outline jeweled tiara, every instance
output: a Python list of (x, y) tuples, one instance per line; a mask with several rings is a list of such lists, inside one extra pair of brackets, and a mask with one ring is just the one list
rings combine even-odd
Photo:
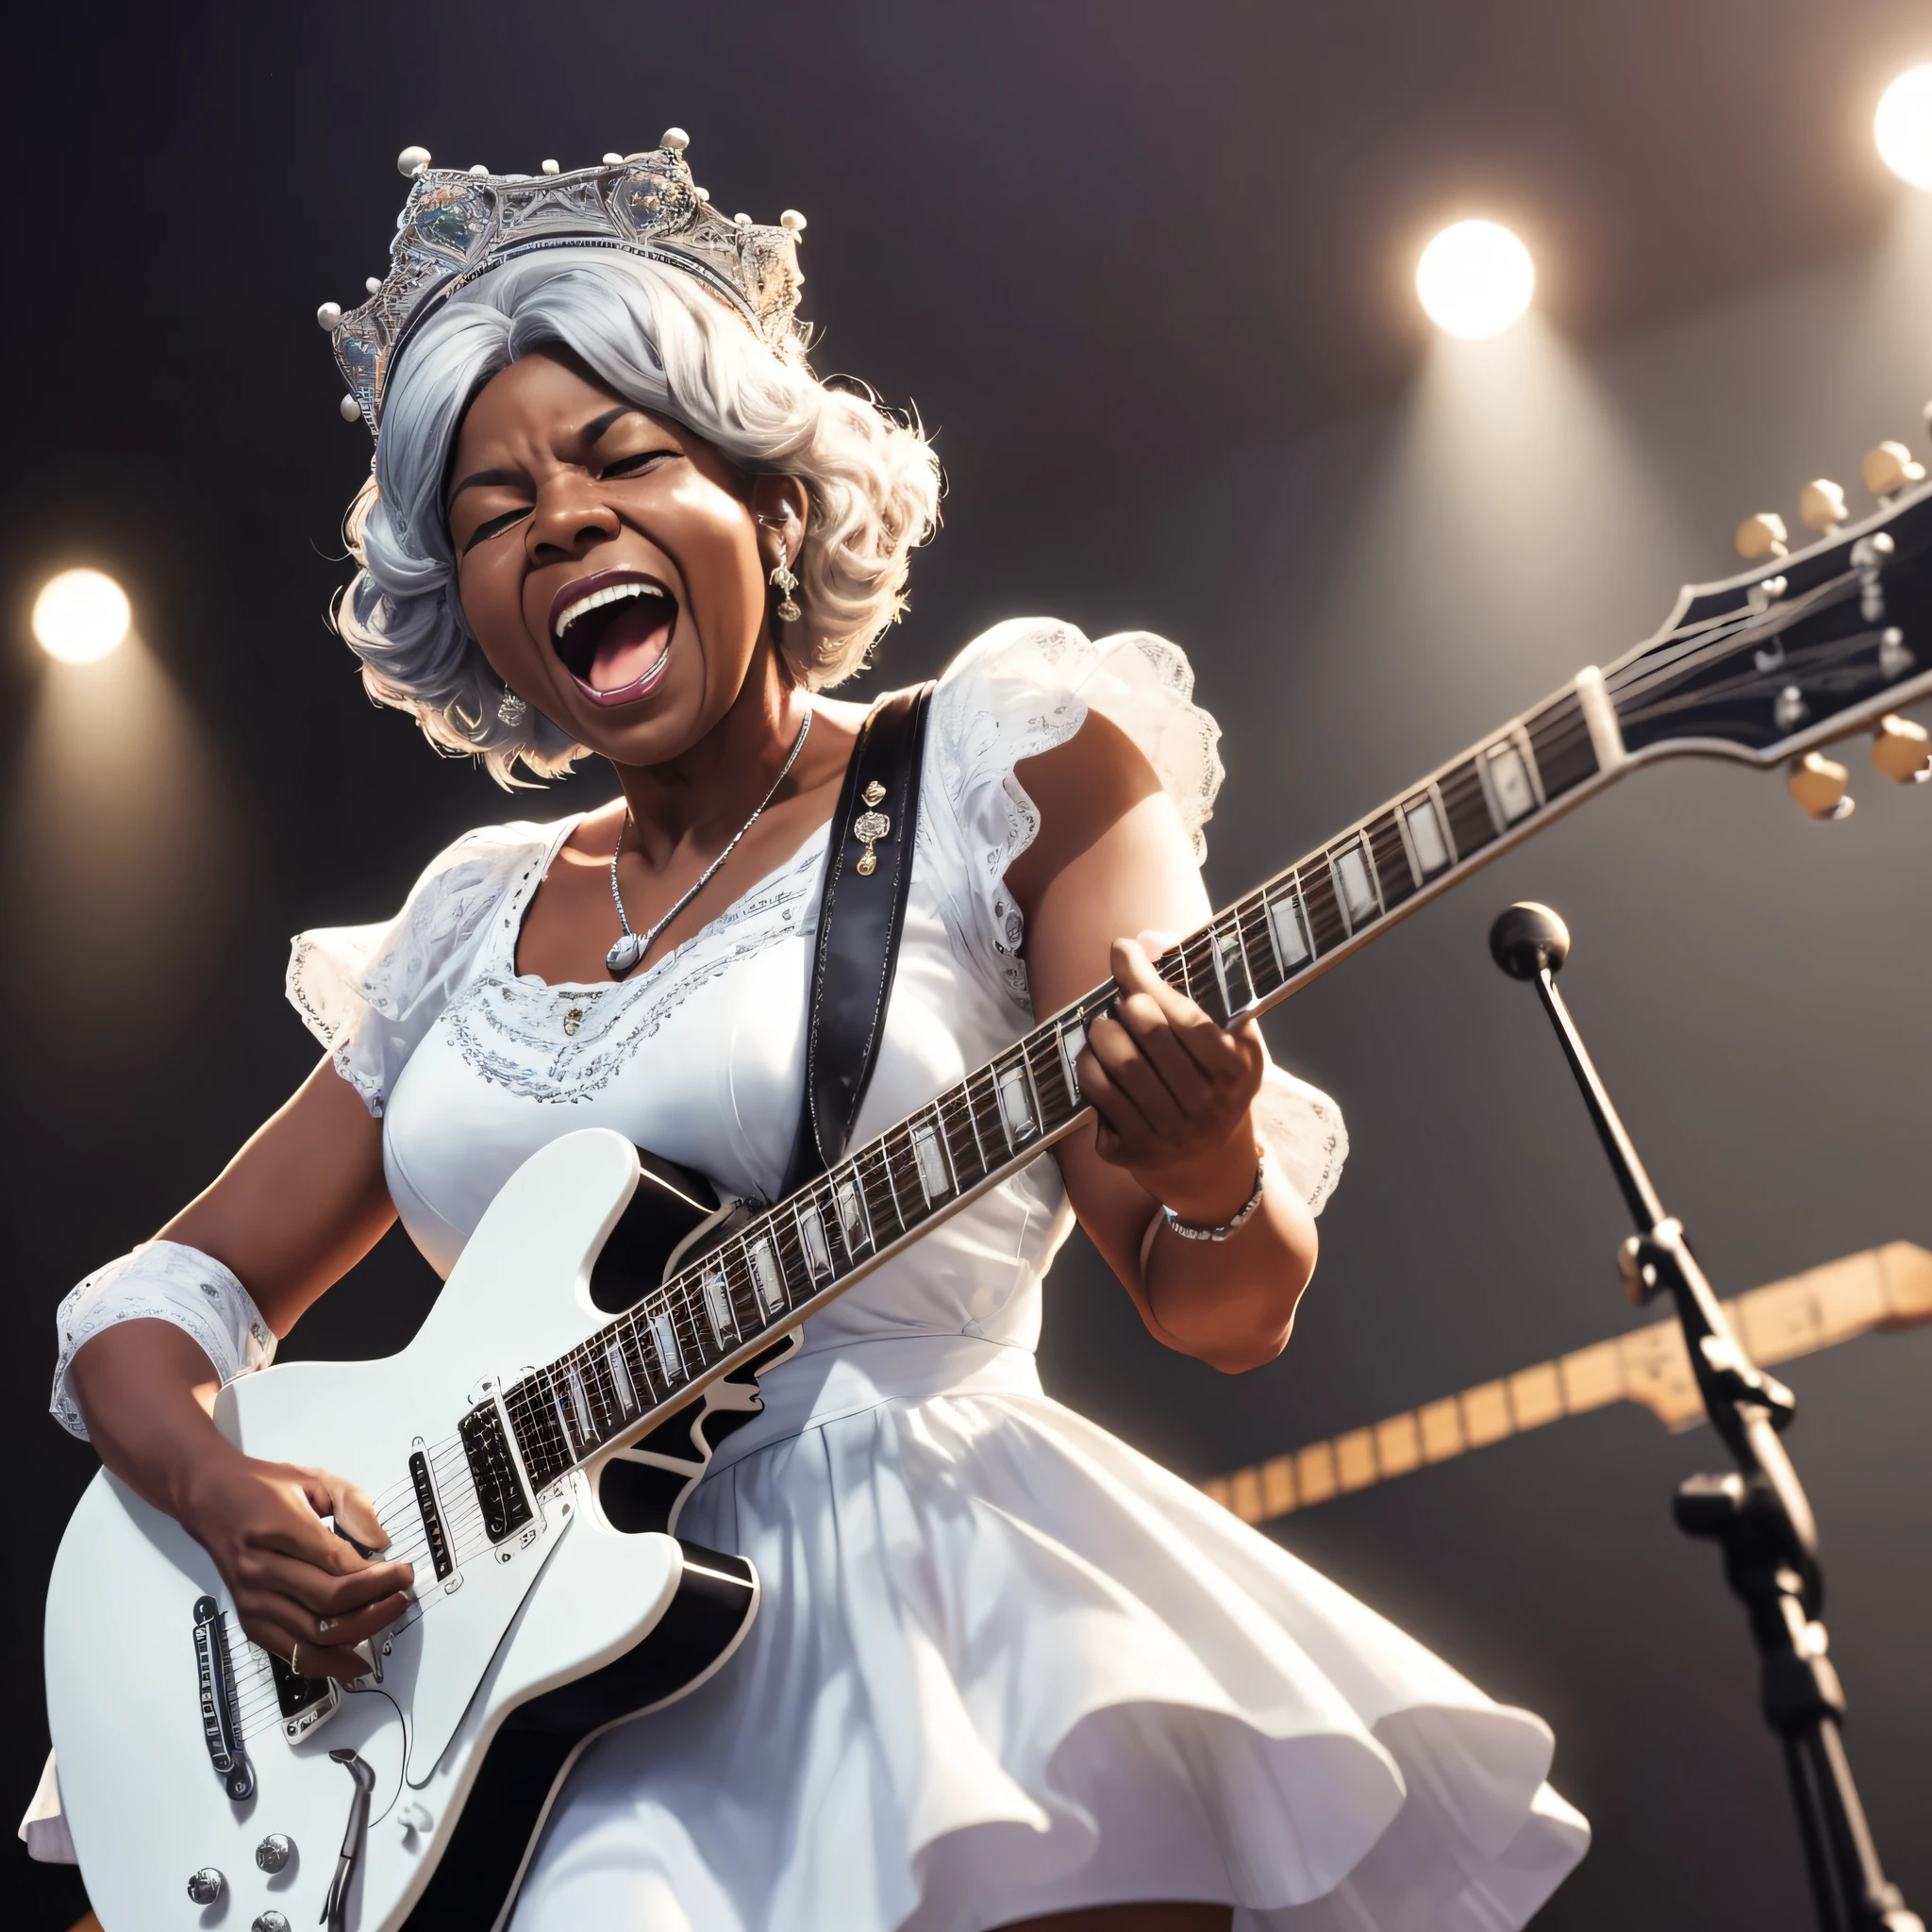
[(550, 248), (610, 248), (675, 267), (692, 275), (737, 311), (775, 354), (802, 346), (807, 331), (794, 316), (802, 281), (795, 250), (806, 219), (788, 209), (775, 226), (757, 224), (742, 213), (729, 220), (713, 209), (684, 158), (690, 137), (672, 127), (655, 150), (605, 157), (598, 166), (565, 173), (548, 159), (538, 175), (492, 175), (481, 164), (465, 172), (433, 169), (426, 148), (407, 147), (397, 160), (411, 185), (397, 224), (389, 275), (368, 280), (369, 299), (350, 312), (327, 302), (317, 311), (348, 387), (341, 413), (378, 432), (388, 373), (415, 330), (458, 291), (513, 258)]

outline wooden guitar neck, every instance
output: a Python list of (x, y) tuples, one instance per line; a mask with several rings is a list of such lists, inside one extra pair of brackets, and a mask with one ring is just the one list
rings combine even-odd
[[(1251, 1524), (1273, 1520), (1573, 1415), (1625, 1399), (1644, 1406), (1674, 1430), (1701, 1422), (1704, 1410), (1678, 1324), (1671, 1318), (1339, 1436), (1209, 1480), (1202, 1490)], [(1932, 1322), (1932, 1253), (1910, 1242), (1897, 1241), (1847, 1257), (1744, 1293), (1724, 1305), (1741, 1342), (1757, 1363), (1770, 1365), (1826, 1349), (1863, 1334)]]

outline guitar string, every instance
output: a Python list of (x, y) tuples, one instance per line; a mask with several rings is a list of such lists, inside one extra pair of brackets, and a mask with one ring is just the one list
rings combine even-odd
[[(752, 1312), (754, 1338), (849, 1271), (834, 1261), (823, 1283), (796, 1228), (789, 1235), (778, 1211), (812, 1211), (822, 1228), (838, 1227), (851, 1263), (864, 1257), (853, 1248), (833, 1201), (818, 1187), (778, 1205), (708, 1257), (708, 1266), (681, 1274), (541, 1373), (553, 1386), (560, 1371), (566, 1383), (575, 1368), (587, 1395), (594, 1390), (605, 1422), (573, 1393), (570, 1407), (588, 1450), (622, 1433), (630, 1419), (608, 1372), (608, 1350), (665, 1388), (664, 1401), (694, 1376), (689, 1359), (674, 1366), (654, 1347), (647, 1356), (640, 1328), (663, 1321), (680, 1357), (696, 1357), (699, 1374), (746, 1338), (745, 1310)], [(843, 1164), (861, 1193), (869, 1193), (864, 1157), (874, 1153), (895, 1218), (904, 1230), (922, 1224), (945, 1203), (1007, 1162), (988, 1161), (979, 1135), (981, 1104), (971, 1089), (974, 1078), (985, 1076), (996, 1088), (1004, 1055), (995, 1058), (922, 1111), (931, 1116), (948, 1183), (928, 1194), (917, 1151), (918, 1117), (897, 1124)], [(1217, 928), (1231, 927), (1253, 984), (1250, 920), (1265, 920), (1278, 884), (1291, 893), (1301, 873), (1358, 836), (1366, 841), (1400, 806), (1388, 807), (1241, 900), (1181, 943), (1162, 976), (1187, 982), (1191, 958), (1197, 968), (1212, 967)], [(1680, 631), (1672, 644), (1614, 675), (1618, 697), (1646, 694), (1667, 681), (1679, 682), (1733, 649), (1736, 636), (1750, 632), (1761, 612), (1718, 613)], [(1780, 632), (1800, 619), (1832, 608), (1849, 596), (1856, 574), (1848, 574), (1813, 589), (1783, 608)], [(761, 1318), (753, 1256), (761, 1245), (770, 1248), (781, 1278), (780, 1306)], [(1548, 762), (1589, 734), (1579, 711), (1540, 739), (1540, 762)], [(1058, 1046), (1061, 1028), (1054, 1024), (1035, 1030), (1009, 1048), (1039, 1085), (1033, 1055)], [(722, 1277), (734, 1340), (727, 1345), (703, 1283)], [(532, 1424), (543, 1411), (536, 1391), (524, 1391), (516, 1406), (518, 1419)], [(909, 1223), (900, 1184), (903, 1177), (920, 1185)], [(968, 1134), (977, 1174), (962, 1165), (960, 1148)], [(574, 1453), (577, 1445), (561, 1419), (562, 1447)], [(1446, 768), (1444, 778), (1468, 771), (1470, 758)], [(1104, 1002), (1091, 994), (1079, 1004), (1083, 1015)], [(1078, 1092), (1061, 1076), (1066, 1097), (1077, 1103)], [(701, 1322), (709, 1326), (717, 1353), (706, 1341)], [(655, 1357), (658, 1373), (652, 1378), (647, 1365)], [(1008, 1134), (1008, 1157), (1019, 1152)], [(1039, 1130), (1059, 1124), (1042, 1120)], [(794, 1271), (806, 1287), (800, 1295)]]

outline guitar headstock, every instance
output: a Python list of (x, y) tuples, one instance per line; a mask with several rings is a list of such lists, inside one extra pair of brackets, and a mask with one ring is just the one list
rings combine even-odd
[(1923, 725), (1895, 714), (1901, 707), (1932, 694), (1932, 481), (1904, 443), (1887, 441), (1865, 453), (1861, 480), (1877, 507), (1864, 518), (1853, 518), (1840, 485), (1816, 478), (1800, 493), (1800, 519), (1817, 538), (1794, 551), (1782, 518), (1769, 511), (1745, 519), (1735, 539), (1748, 569), (1720, 583), (1687, 589), (1661, 632), (1606, 670), (1605, 681), (1628, 754), (1658, 756), (1677, 752), (1736, 757), (1765, 766), (1790, 761), (1792, 796), (1815, 818), (1843, 817), (1850, 809), (1847, 769), (1824, 757), (1820, 747), (1865, 729), (1873, 733), (1872, 761), (1885, 776), (1902, 782), (1932, 780), (1932, 740)]

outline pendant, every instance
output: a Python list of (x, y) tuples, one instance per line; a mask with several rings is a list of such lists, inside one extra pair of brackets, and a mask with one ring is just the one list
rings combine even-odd
[(643, 955), (645, 941), (636, 933), (625, 933), (607, 952), (607, 969), (613, 977), (622, 978), (634, 969)]

